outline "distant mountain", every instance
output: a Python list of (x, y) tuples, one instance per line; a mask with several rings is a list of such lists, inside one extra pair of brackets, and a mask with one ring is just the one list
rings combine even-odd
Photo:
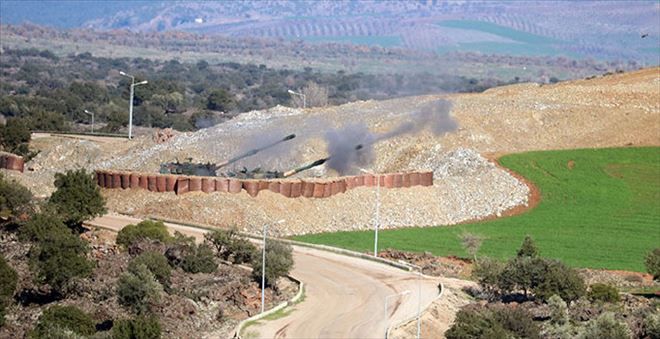
[(473, 51), (490, 54), (541, 56), (593, 57), (597, 59), (638, 60), (657, 60), (660, 52), (660, 4), (656, 1), (446, 1), (435, 0), (413, 1), (336, 1), (332, 0), (300, 1), (255, 0), (233, 1), (27, 1), (4, 0), (0, 2), (0, 22), (13, 24), (28, 21), (38, 24), (60, 27), (81, 27), (98, 30), (128, 29), (133, 31), (154, 32), (178, 30), (204, 34), (216, 34), (238, 37), (263, 37), (306, 40), (312, 42), (335, 42), (425, 50), (442, 53), (452, 51)]

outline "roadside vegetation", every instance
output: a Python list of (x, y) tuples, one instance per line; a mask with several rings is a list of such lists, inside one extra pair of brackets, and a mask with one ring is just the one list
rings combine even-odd
[[(541, 190), (541, 201), (537, 207), (520, 215), (493, 220), (448, 227), (412, 228), (379, 231), (379, 247), (416, 252), (428, 251), (436, 255), (465, 257), (484, 256), (500, 259), (509, 258), (527, 234), (533, 237), (547, 257), (561, 260), (569, 266), (574, 267), (626, 270), (644, 272), (646, 255), (660, 244), (660, 210), (657, 205), (660, 200), (660, 147), (620, 148), (532, 152), (508, 155), (501, 158), (500, 163), (527, 178)], [(344, 232), (298, 236), (293, 239), (307, 242), (331, 245), (365, 252), (373, 247), (373, 232)], [(484, 238), (478, 253), (469, 253), (463, 248), (461, 238), (466, 232)], [(657, 259), (647, 259), (647, 265), (657, 268)]]

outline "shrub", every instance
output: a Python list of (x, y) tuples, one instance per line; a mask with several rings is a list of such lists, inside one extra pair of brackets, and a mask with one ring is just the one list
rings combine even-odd
[(647, 269), (647, 272), (651, 274), (655, 280), (660, 280), (660, 248), (656, 248), (648, 253), (645, 259), (645, 265)]
[(599, 301), (612, 303), (617, 302), (620, 300), (619, 292), (617, 288), (613, 286), (605, 284), (599, 283), (591, 285), (587, 297), (592, 301)]
[[(293, 266), (292, 249), (290, 245), (277, 241), (267, 240), (266, 245), (266, 261), (265, 284), (268, 286), (273, 286), (279, 277), (286, 275)], [(260, 285), (262, 278), (262, 256), (258, 254), (252, 262), (252, 276)]]
[(200, 246), (192, 245), (189, 250), (188, 253), (184, 256), (180, 266), (185, 272), (192, 273), (211, 273), (215, 272), (217, 268), (217, 264), (214, 259), (214, 254), (211, 248), (207, 245), (198, 245)]
[(1, 173), (0, 175), (0, 218), (8, 220), (10, 222), (14, 222), (24, 213), (29, 213), (31, 210), (31, 204), (32, 194), (28, 189), (14, 181), (5, 179)]
[(37, 279), (48, 284), (54, 291), (61, 293), (71, 279), (75, 277), (82, 277), (88, 275), (93, 270), (93, 263), (86, 258), (87, 244), (57, 220), (46, 215), (36, 217), (26, 226), (30, 226), (26, 232), (37, 244), (30, 249), (29, 255), (32, 267), (37, 269)]
[(10, 303), (11, 298), (13, 295), (16, 288), (17, 282), (18, 277), (16, 271), (5, 261), (4, 257), (0, 253), (0, 326), (4, 325), (4, 318), (6, 305)]
[(117, 287), (118, 304), (128, 307), (138, 314), (142, 314), (149, 310), (150, 304), (159, 300), (162, 287), (158, 282), (154, 276), (145, 265), (141, 264), (135, 266), (132, 272), (124, 273), (119, 279)]
[(649, 312), (644, 318), (644, 329), (645, 335), (649, 338), (660, 338), (660, 312)]
[(539, 272), (537, 277), (538, 281), (533, 281), (533, 292), (535, 296), (545, 301), (553, 295), (558, 295), (564, 300), (568, 302), (576, 300), (585, 295), (586, 291), (583, 279), (574, 269), (568, 267), (561, 262), (556, 260), (551, 260), (545, 259), (540, 262)]
[(30, 241), (38, 243), (42, 242), (53, 233), (69, 233), (69, 230), (59, 217), (52, 211), (45, 211), (42, 213), (34, 214), (19, 230), (19, 239), (26, 241)]
[(596, 319), (589, 322), (586, 327), (583, 336), (584, 339), (599, 339), (603, 338), (614, 339), (627, 339), (632, 336), (628, 327), (625, 323), (617, 321), (613, 313), (609, 312), (605, 312)]
[(483, 236), (466, 232), (459, 235), (463, 247), (473, 259), (476, 263), (476, 255), (480, 248), (482, 244), (483, 240)]
[(497, 289), (499, 279), (502, 272), (504, 268), (505, 264), (499, 261), (493, 259), (487, 258), (482, 258), (476, 262), (473, 268), (472, 275), (477, 281), (486, 291), (490, 293), (494, 293)]
[(55, 179), (54, 183), (56, 190), (49, 199), (49, 203), (53, 205), (58, 213), (63, 217), (65, 223), (70, 227), (79, 227), (83, 221), (93, 217), (102, 215), (106, 212), (105, 201), (93, 177), (92, 173), (88, 173), (83, 169), (75, 171), (67, 171), (66, 174), (59, 173), (55, 174)]
[(166, 227), (163, 222), (157, 221), (146, 220), (134, 225), (132, 224), (125, 227), (118, 233), (116, 243), (125, 247), (126, 248), (139, 241), (146, 239), (157, 240), (166, 243), (172, 239), (172, 238), (168, 232)]
[(112, 329), (112, 339), (156, 339), (161, 337), (161, 328), (159, 320), (154, 316), (139, 316), (133, 319), (125, 319), (116, 321)]
[(39, 318), (37, 325), (31, 333), (31, 336), (35, 338), (53, 338), (53, 329), (68, 330), (76, 334), (88, 336), (95, 333), (95, 321), (87, 314), (81, 310), (73, 306), (62, 306), (56, 305), (48, 308)]
[(537, 325), (533, 322), (532, 317), (529, 313), (521, 308), (514, 308), (503, 305), (496, 305), (482, 306), (474, 304), (465, 307), (458, 312), (453, 325), (445, 334), (446, 338), (451, 339), (484, 338), (540, 338), (540, 331)]
[(221, 230), (217, 229), (206, 234), (204, 239), (215, 247), (219, 257), (224, 260), (230, 261), (235, 264), (247, 263), (252, 261), (257, 249), (250, 241), (239, 235), (236, 229), (226, 230)]
[(171, 268), (165, 256), (155, 251), (146, 251), (130, 261), (128, 267), (128, 271), (135, 274), (138, 270), (138, 265), (144, 265), (155, 277), (163, 286), (169, 286), (171, 273)]
[(538, 256), (539, 252), (537, 247), (535, 243), (532, 238), (528, 235), (529, 236), (526, 236), (522, 244), (520, 249), (518, 250), (517, 255), (519, 257), (527, 257), (534, 258)]
[(0, 126), (0, 143), (4, 149), (9, 152), (21, 155), (27, 155), (26, 152), (28, 150), (27, 145), (31, 138), (31, 133), (25, 120), (20, 118), (7, 119), (5, 126)]
[(551, 311), (551, 322), (555, 324), (563, 325), (569, 322), (569, 318), (568, 309), (566, 302), (557, 295), (554, 295), (549, 298), (547, 303)]

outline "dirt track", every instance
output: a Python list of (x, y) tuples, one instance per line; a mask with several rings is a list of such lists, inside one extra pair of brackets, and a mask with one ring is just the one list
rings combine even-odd
[[(305, 283), (305, 301), (295, 307), (295, 311), (286, 317), (248, 328), (246, 337), (255, 336), (261, 338), (382, 338), (388, 326), (416, 315), (419, 299), (418, 295), (421, 288), (421, 306), (424, 310), (438, 294), (439, 279), (431, 278), (420, 278), (414, 273), (405, 271), (379, 263), (308, 248), (294, 246), (295, 267), (290, 274)], [(107, 228), (117, 231), (129, 224), (138, 223), (139, 219), (116, 215), (108, 215), (89, 221), (88, 225)], [(167, 227), (201, 240), (205, 231), (200, 229), (166, 222)], [(385, 302), (386, 296), (389, 304), (386, 317)]]

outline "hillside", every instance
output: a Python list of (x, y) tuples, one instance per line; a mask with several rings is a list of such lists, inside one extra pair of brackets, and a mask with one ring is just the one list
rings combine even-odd
[[(437, 104), (437, 99), (448, 98), (454, 105), (451, 114), (459, 129), (437, 136), (424, 127), (416, 134), (403, 134), (375, 143), (372, 151), (373, 161), (360, 164), (378, 173), (411, 169), (433, 169), (436, 181), (434, 187), (387, 190), (382, 191), (382, 227), (396, 227), (447, 224), (503, 213), (508, 209), (528, 202), (528, 189), (509, 174), (483, 159), (479, 154), (516, 152), (533, 150), (623, 146), (660, 145), (658, 96), (659, 68), (634, 72), (544, 86), (525, 84), (498, 88), (479, 94), (439, 95), (352, 103), (340, 106), (302, 110), (280, 107), (271, 110), (250, 112), (224, 123), (192, 133), (183, 133), (160, 145), (146, 135), (133, 141), (121, 140), (103, 143), (65, 138), (35, 139), (34, 144), (43, 151), (26, 166), (35, 170), (21, 175), (8, 173), (39, 194), (49, 194), (54, 172), (72, 168), (110, 168), (157, 172), (160, 163), (190, 157), (199, 162), (217, 162), (291, 133), (299, 135), (296, 139), (240, 162), (228, 169), (255, 168), (285, 170), (327, 156), (328, 132), (366, 137), (390, 134)], [(283, 235), (346, 229), (371, 228), (373, 190), (365, 187), (325, 199), (285, 199), (267, 191), (254, 198), (245, 194), (151, 194), (141, 191), (110, 190), (106, 192), (111, 210), (138, 215), (158, 215), (169, 218), (191, 220), (224, 226), (237, 225), (247, 231), (257, 231), (263, 222), (280, 218), (289, 220), (276, 233)], [(307, 176), (337, 175), (334, 171), (322, 167), (300, 174)], [(297, 211), (296, 217), (291, 219), (291, 211)]]

